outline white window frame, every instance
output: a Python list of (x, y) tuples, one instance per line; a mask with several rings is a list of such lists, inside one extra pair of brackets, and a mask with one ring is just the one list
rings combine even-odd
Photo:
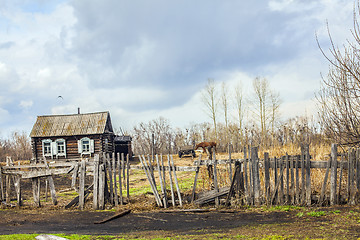
[[(48, 156), (52, 157), (53, 149), (52, 144), (52, 140), (50, 139), (45, 139), (43, 140), (42, 141), (42, 152), (44, 157), (50, 157)], [(45, 153), (45, 144), (48, 143), (49, 143), (48, 150), (50, 150), (50, 152)]]
[[(54, 146), (55, 148), (54, 151), (55, 149), (54, 154), (57, 156), (64, 156), (66, 159), (66, 143), (65, 139), (60, 138), (62, 139), (58, 139), (54, 142), (56, 143)], [(62, 143), (63, 144), (63, 148), (64, 152), (63, 153), (59, 152), (59, 147)]]
[[(79, 140), (78, 141), (78, 153), (83, 154), (89, 154), (94, 153), (94, 140), (87, 137), (84, 137)], [(88, 151), (84, 151), (84, 143), (82, 142), (87, 141), (89, 142), (89, 147)]]

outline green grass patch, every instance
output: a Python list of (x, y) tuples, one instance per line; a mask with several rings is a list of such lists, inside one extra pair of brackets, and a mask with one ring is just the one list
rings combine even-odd
[(308, 216), (317, 217), (325, 216), (326, 215), (325, 211), (312, 211), (307, 213)]

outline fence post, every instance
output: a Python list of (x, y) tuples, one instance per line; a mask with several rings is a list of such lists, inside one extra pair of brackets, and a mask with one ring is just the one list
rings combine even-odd
[(266, 152), (264, 154), (264, 167), (265, 185), (265, 195), (266, 203), (269, 204), (270, 202), (270, 176), (269, 171), (270, 165), (269, 154), (270, 153)]
[(254, 198), (254, 204), (258, 206), (259, 205), (261, 204), (260, 193), (260, 183), (259, 168), (258, 149), (257, 147), (253, 147), (251, 151), (252, 166), (253, 172)]
[(105, 181), (106, 179), (105, 174), (106, 176), (105, 169), (105, 165), (104, 167), (105, 161), (105, 157), (104, 159), (104, 163), (100, 164), (99, 169), (99, 209), (103, 210), (105, 205), (105, 187), (106, 183)]
[(93, 209), (96, 210), (98, 209), (99, 204), (98, 200), (99, 192), (99, 156), (97, 153), (94, 157), (94, 165), (93, 182)]
[(84, 208), (84, 194), (85, 188), (84, 190), (85, 182), (85, 170), (86, 172), (85, 165), (85, 160), (82, 160), (81, 163), (80, 168), (80, 172), (79, 185), (80, 183), (79, 190), (79, 206), (82, 211)]
[[(118, 167), (119, 177), (119, 193), (120, 195), (119, 200), (121, 205), (123, 205), (123, 201), (122, 188), (122, 173), (123, 163), (122, 165), (123, 160), (121, 159), (120, 161), (120, 154), (118, 151), (117, 156)], [(122, 153), (121, 157), (122, 159), (124, 155)]]

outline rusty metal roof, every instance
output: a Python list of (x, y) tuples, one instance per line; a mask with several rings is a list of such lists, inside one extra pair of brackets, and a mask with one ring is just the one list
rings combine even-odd
[(85, 135), (98, 134), (103, 134), (106, 130), (112, 132), (112, 128), (111, 123), (110, 116), (109, 112), (99, 112), (97, 113), (78, 114), (66, 115), (60, 115), (38, 116), (36, 121), (31, 132), (30, 137), (40, 137), (63, 136)]

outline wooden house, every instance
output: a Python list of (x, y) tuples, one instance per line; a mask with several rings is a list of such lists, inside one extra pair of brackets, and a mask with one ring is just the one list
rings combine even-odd
[[(52, 159), (78, 159), (82, 157), (92, 157), (96, 154), (119, 152), (123, 152), (131, 155), (131, 137), (127, 136), (116, 136), (114, 133), (109, 112), (98, 112), (96, 113), (64, 115), (60, 115), (38, 116), (30, 135), (31, 139), (33, 158), (39, 160), (43, 158)], [(124, 141), (118, 141), (118, 144), (122, 144), (127, 146), (127, 149), (115, 149), (115, 138), (117, 137)]]

